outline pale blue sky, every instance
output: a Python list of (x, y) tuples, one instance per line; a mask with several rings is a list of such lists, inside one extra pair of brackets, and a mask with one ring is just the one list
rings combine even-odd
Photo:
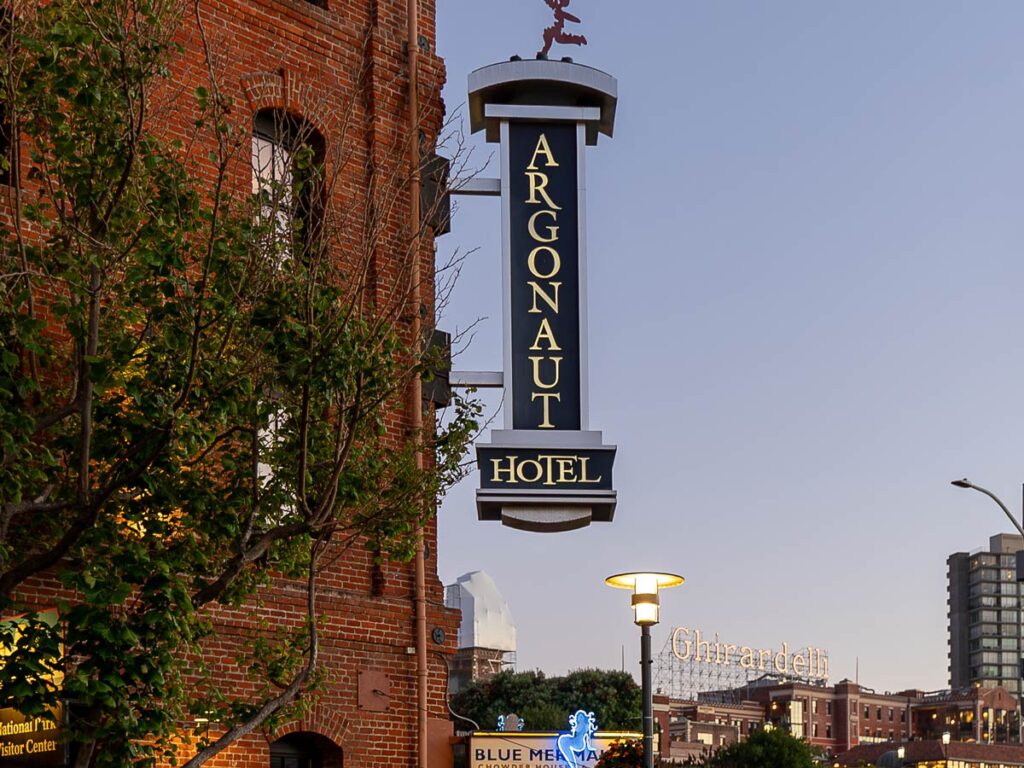
[[(537, 535), (475, 520), (475, 474), (449, 495), (440, 513), (439, 571), (447, 584), (466, 571), (484, 568), (496, 580), (518, 625), (520, 668), (556, 673), (583, 666), (619, 668), (624, 644), (628, 668), (635, 670), (638, 642), (626, 594), (603, 586), (605, 575), (635, 568), (662, 568), (685, 575), (687, 584), (664, 594), (654, 645), (659, 650), (674, 625), (719, 632), (724, 641), (761, 647), (815, 645), (830, 650), (833, 681), (848, 676), (880, 690), (947, 686), (945, 559), (950, 552), (975, 549), (1008, 525), (991, 500), (948, 484), (963, 475), (995, 491), (1019, 513), (1024, 428), (1024, 2), (754, 0), (573, 0), (590, 45), (553, 49), (619, 78), (619, 108), (614, 140), (603, 138), (588, 154), (591, 425), (619, 447), (615, 475), (620, 499), (614, 522), (567, 534)], [(469, 71), (514, 55), (533, 56), (551, 16), (543, 0), (439, 0), (438, 48), (448, 65), (448, 111), (464, 104)], [(497, 369), (501, 363), (499, 208), (496, 199), (464, 201), (439, 254), (474, 247), (442, 325), (451, 330), (486, 316), (457, 369)], [(495, 150), (476, 134), (469, 139), (479, 161)]]

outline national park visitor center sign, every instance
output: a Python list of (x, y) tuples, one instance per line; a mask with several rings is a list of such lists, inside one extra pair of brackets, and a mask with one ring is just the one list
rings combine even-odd
[(617, 82), (606, 73), (568, 61), (512, 60), (477, 70), (469, 76), (471, 130), (485, 129), (488, 141), (500, 142), (502, 223), (504, 348), (504, 429), (491, 431), (492, 442), (476, 446), (481, 480), (477, 496), (478, 517), (527, 530), (562, 531), (612, 519), (617, 499), (611, 476), (616, 447), (603, 444), (602, 433), (589, 428), (586, 276), (585, 151), (602, 133), (611, 136), (617, 99)]

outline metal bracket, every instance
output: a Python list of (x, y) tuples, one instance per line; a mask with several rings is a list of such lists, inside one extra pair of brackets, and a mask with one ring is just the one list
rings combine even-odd
[(483, 371), (451, 371), (449, 375), (449, 386), (454, 387), (467, 388), (471, 387), (476, 388), (502, 388), (504, 385), (504, 376), (503, 372)]
[(484, 108), (485, 118), (494, 119), (530, 120), (539, 121), (599, 122), (601, 118), (601, 109), (597, 107), (580, 107), (562, 106), (506, 104), (486, 104)]
[(457, 195), (486, 196), (501, 196), (501, 180), (497, 178), (493, 178), (475, 177), (453, 185), (450, 189), (450, 194)]

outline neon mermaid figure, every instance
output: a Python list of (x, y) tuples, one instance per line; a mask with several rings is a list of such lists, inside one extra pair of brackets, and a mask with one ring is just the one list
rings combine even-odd
[(560, 754), (571, 768), (576, 768), (580, 765), (579, 757), (591, 749), (591, 736), (597, 728), (593, 712), (586, 712), (579, 710), (569, 718), (570, 732), (559, 736), (557, 740), (557, 747)]

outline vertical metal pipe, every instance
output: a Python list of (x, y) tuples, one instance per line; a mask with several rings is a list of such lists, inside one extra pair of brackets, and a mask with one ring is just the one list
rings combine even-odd
[(652, 660), (650, 627), (644, 624), (641, 628), (641, 658), (642, 702), (643, 711), (642, 715), (643, 737), (643, 768), (653, 768), (654, 764), (653, 745), (653, 711), (651, 674), (652, 670)]
[[(411, 231), (410, 252), (411, 262), (410, 277), (411, 329), (412, 343), (417, 351), (422, 341), (421, 312), (421, 278), (420, 261), (421, 255), (420, 168), (418, 88), (418, 0), (407, 0), (407, 49), (409, 73), (408, 86), (409, 116), (408, 146), (410, 181), (410, 225)], [(428, 767), (428, 705), (427, 690), (428, 682), (427, 649), (426, 594), (424, 530), (420, 526), (415, 561), (415, 631), (417, 698), (417, 765), (421, 768)], [(419, 439), (423, 426), (422, 399), (422, 382), (416, 375), (410, 385), (410, 409), (414, 439)], [(416, 454), (417, 469), (423, 467), (423, 457), (421, 451)]]

